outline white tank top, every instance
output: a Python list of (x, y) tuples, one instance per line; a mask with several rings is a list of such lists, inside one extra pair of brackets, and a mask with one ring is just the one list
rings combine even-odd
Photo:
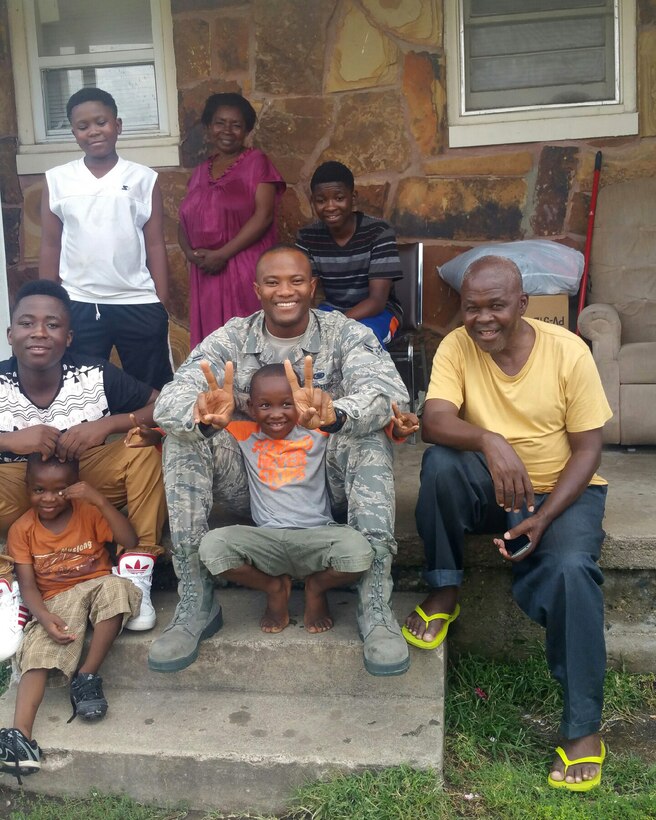
[(152, 208), (152, 191), (157, 178), (156, 172), (145, 166), (119, 158), (117, 164), (101, 178), (96, 178), (87, 168), (82, 158), (46, 171), (50, 209), (63, 223), (60, 263), (60, 280), (73, 301), (102, 304), (140, 304), (158, 302), (153, 280), (146, 266), (146, 255), (143, 227), (150, 217)]

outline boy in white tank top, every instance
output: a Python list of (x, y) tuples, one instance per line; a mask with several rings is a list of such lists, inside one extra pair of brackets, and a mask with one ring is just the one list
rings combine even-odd
[(69, 99), (67, 111), (73, 134), (85, 157), (47, 171), (41, 206), (42, 237), (39, 270), (39, 278), (62, 282), (72, 301), (73, 352), (108, 358), (115, 345), (124, 370), (157, 390), (173, 377), (168, 339), (168, 266), (163, 231), (163, 204), (156, 171), (117, 156), (116, 145), (122, 126), (113, 97), (102, 89), (84, 87)]

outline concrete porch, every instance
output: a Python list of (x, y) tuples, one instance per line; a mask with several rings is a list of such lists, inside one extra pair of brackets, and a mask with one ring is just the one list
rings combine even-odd
[[(374, 678), (365, 673), (355, 619), (355, 594), (336, 591), (331, 602), (337, 625), (331, 632), (311, 637), (302, 627), (301, 592), (293, 593), (291, 626), (278, 636), (265, 636), (257, 629), (263, 598), (245, 590), (219, 590), (226, 626), (202, 646), (197, 662), (180, 673), (165, 675), (147, 671), (147, 647), (172, 615), (176, 593), (159, 589), (152, 596), (158, 612), (158, 626), (150, 633), (124, 633), (115, 645), (102, 671), (110, 709), (102, 724), (89, 725), (79, 720), (66, 724), (70, 711), (66, 689), (48, 691), (34, 731), (45, 754), (42, 772), (23, 781), (27, 790), (48, 794), (83, 795), (93, 788), (112, 793), (126, 793), (138, 800), (167, 807), (183, 804), (191, 808), (270, 812), (282, 809), (298, 784), (338, 771), (349, 772), (403, 763), (441, 773), (444, 736), (445, 647), (433, 653), (411, 649), (411, 668), (403, 677)], [(648, 507), (656, 468), (656, 448), (630, 452), (617, 449), (604, 452), (601, 473), (610, 481), (604, 557), (608, 660), (633, 671), (652, 671), (656, 666), (656, 518)], [(469, 651), (500, 657), (525, 654), (542, 636), (510, 599), (510, 571), (485, 536), (471, 537), (461, 615), (449, 632), (449, 649), (455, 653)], [(421, 458), (425, 444), (396, 449), (398, 560), (394, 608), (400, 621), (422, 596), (420, 576), (423, 552), (413, 521)], [(15, 693), (13, 686), (0, 701), (0, 725), (11, 725)], [(15, 788), (16, 780), (4, 775), (0, 784)]]
[[(258, 593), (233, 589), (220, 591), (225, 627), (202, 645), (197, 661), (185, 670), (171, 674), (149, 672), (146, 662), (148, 646), (172, 617), (177, 595), (160, 591), (154, 597), (159, 623), (151, 633), (123, 633), (114, 645), (101, 671), (110, 711), (100, 723), (86, 723), (78, 718), (69, 725), (68, 688), (48, 689), (33, 732), (44, 754), (40, 773), (23, 779), (25, 790), (48, 795), (83, 796), (93, 789), (112, 794), (127, 794), (138, 801), (167, 808), (181, 807), (237, 813), (283, 811), (296, 786), (340, 772), (345, 773), (402, 764), (433, 770), (439, 779), (442, 769), (445, 650), (421, 653), (403, 677), (372, 677), (364, 670), (355, 617), (355, 593), (338, 591), (331, 595), (331, 607), (336, 622), (333, 631), (312, 636), (303, 629), (301, 592), (294, 591), (290, 608), (293, 623), (280, 635), (264, 635), (258, 627), (264, 600)], [(14, 685), (0, 700), (0, 726), (11, 726), (16, 689)], [(398, 617), (413, 604), (414, 596), (399, 594), (394, 602)], [(17, 788), (14, 777), (0, 774), (0, 786)]]

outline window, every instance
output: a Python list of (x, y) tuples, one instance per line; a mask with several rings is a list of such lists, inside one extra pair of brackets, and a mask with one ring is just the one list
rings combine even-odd
[(17, 159), (19, 173), (37, 173), (73, 158), (79, 151), (72, 138), (66, 112), (66, 103), (71, 94), (83, 86), (99, 86), (114, 95), (124, 130), (119, 143), (121, 154), (127, 158), (157, 166), (179, 165), (176, 90), (170, 7), (167, 0), (21, 0), (9, 3), (12, 46), (12, 56), (19, 127), (19, 151)]
[(449, 131), (449, 143), (453, 147), (504, 143), (583, 138), (638, 133), (638, 118), (636, 104), (636, 31), (635, 0), (445, 0)]

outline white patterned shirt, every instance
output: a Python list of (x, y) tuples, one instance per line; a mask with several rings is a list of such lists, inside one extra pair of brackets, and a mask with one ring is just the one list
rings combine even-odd
[[(151, 387), (139, 381), (103, 359), (72, 354), (66, 354), (62, 359), (62, 377), (59, 390), (47, 408), (39, 407), (32, 403), (22, 390), (18, 375), (16, 357), (0, 362), (0, 433), (13, 432), (42, 424), (54, 427), (62, 431), (80, 423), (94, 421), (110, 415), (132, 412), (146, 405), (152, 392)], [(27, 456), (5, 451), (0, 453), (0, 463), (26, 460)]]

